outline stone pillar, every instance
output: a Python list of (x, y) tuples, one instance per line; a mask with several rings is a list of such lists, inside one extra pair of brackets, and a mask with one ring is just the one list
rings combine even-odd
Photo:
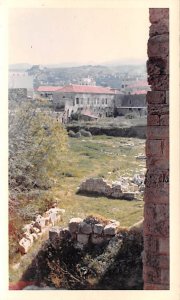
[(147, 164), (146, 185), (144, 199), (145, 203), (144, 214), (144, 249), (143, 268), (144, 290), (160, 290), (169, 289), (169, 60), (169, 9), (165, 8), (153, 8), (149, 10), (151, 24), (150, 28), (148, 44), (148, 59), (147, 63), (148, 81), (151, 86), (151, 90), (147, 95), (148, 114), (147, 121), (147, 135), (146, 148)]

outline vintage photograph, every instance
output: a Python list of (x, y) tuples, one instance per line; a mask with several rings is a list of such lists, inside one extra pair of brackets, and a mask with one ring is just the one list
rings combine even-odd
[(170, 290), (169, 274), (169, 261), (169, 7), (126, 7), (122, 8), (108, 7), (42, 7), (12, 7), (8, 9), (8, 144), (9, 234), (9, 290)]

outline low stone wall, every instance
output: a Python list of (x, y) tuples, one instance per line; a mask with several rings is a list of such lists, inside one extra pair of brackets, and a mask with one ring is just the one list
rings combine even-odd
[(63, 228), (56, 226), (49, 229), (49, 239), (52, 245), (57, 248), (62, 240), (73, 240), (75, 248), (82, 249), (86, 246), (92, 244), (96, 245), (100, 245), (110, 240), (118, 234), (118, 226), (121, 224), (115, 220), (110, 220), (105, 223), (96, 221), (95, 219), (88, 218), (84, 220), (80, 218), (72, 218), (69, 223), (67, 228)]
[(121, 181), (117, 182), (108, 183), (105, 179), (101, 178), (89, 178), (81, 183), (80, 187), (78, 189), (77, 193), (94, 195), (104, 196), (110, 198), (120, 199), (131, 200), (135, 199), (138, 194), (142, 192), (143, 183), (138, 185), (137, 183), (130, 182), (130, 180), (121, 178)]
[(62, 216), (65, 212), (65, 211), (66, 210), (55, 207), (53, 207), (47, 211), (42, 215), (44, 216), (38, 215), (35, 220), (30, 223), (25, 225), (22, 229), (22, 237), (20, 241), (19, 242), (19, 250), (22, 254), (26, 254), (29, 250), (35, 241), (46, 232), (48, 231), (50, 227), (54, 226), (57, 222), (61, 220)]

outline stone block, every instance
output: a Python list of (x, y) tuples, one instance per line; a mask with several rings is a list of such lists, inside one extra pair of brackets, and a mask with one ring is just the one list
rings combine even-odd
[(151, 139), (157, 139), (161, 140), (162, 139), (169, 138), (169, 126), (150, 126), (152, 127), (147, 127), (147, 140), (149, 139), (153, 140)]
[(167, 220), (162, 220), (158, 222), (159, 221), (155, 222), (154, 221), (153, 219), (146, 220), (146, 215), (144, 215), (145, 219), (144, 226), (144, 234), (146, 235), (151, 234), (149, 235), (153, 235), (157, 237), (163, 237), (165, 238), (169, 236), (169, 221)]
[(169, 171), (167, 170), (161, 170), (153, 171), (149, 170), (146, 172), (145, 181), (146, 188), (162, 188), (166, 187), (169, 183)]
[(167, 170), (169, 167), (169, 162), (168, 158), (165, 158), (164, 154), (161, 159), (161, 157), (153, 157), (153, 156), (148, 158), (146, 163), (146, 167), (149, 169), (154, 170), (160, 169), (158, 170), (164, 170), (162, 169)]
[(157, 254), (159, 250), (159, 240), (158, 238), (153, 236), (154, 235), (145, 235), (144, 238), (144, 251), (147, 252), (149, 251), (151, 253)]
[(144, 286), (144, 290), (169, 290), (169, 285), (161, 284), (154, 284), (146, 283), (145, 281)]
[(169, 113), (169, 105), (165, 104), (148, 104), (148, 114), (151, 115), (168, 115)]
[(135, 196), (135, 193), (131, 192), (124, 192), (122, 196), (122, 198), (126, 200), (131, 200), (129, 201), (134, 200)]
[(91, 234), (92, 232), (92, 225), (90, 224), (85, 223), (87, 222), (81, 222), (79, 225), (79, 232), (85, 234)]
[(163, 141), (161, 140), (147, 140), (146, 143), (146, 155), (147, 157), (152, 156), (162, 156), (163, 152)]
[(93, 232), (97, 235), (101, 235), (103, 232), (104, 226), (101, 224), (95, 224), (93, 228)]
[(164, 284), (169, 284), (169, 270), (167, 269), (162, 269), (161, 272), (161, 283)]
[(164, 35), (160, 35), (154, 36), (149, 38), (148, 43), (148, 57), (150, 58), (155, 57), (166, 58), (169, 54), (169, 35), (167, 34), (162, 34)]
[(147, 71), (150, 76), (157, 75), (164, 75), (169, 74), (169, 57), (162, 58), (158, 57), (150, 57), (148, 61), (147, 62)]
[(159, 115), (149, 115), (148, 113), (147, 120), (147, 126), (156, 126), (160, 125), (160, 119)]
[(31, 244), (30, 240), (26, 239), (27, 238), (22, 238), (19, 242), (19, 250), (22, 254), (26, 254), (29, 250), (31, 246)]
[(169, 255), (169, 249), (170, 247), (169, 242), (169, 238), (162, 238), (162, 236), (159, 240), (159, 253), (162, 254)]
[(36, 233), (32, 233), (32, 236), (35, 242), (38, 238), (38, 235)]
[(82, 224), (83, 220), (80, 218), (72, 218), (69, 222), (69, 229), (71, 233), (77, 233), (79, 230), (79, 226), (81, 222)]
[(117, 233), (117, 225), (113, 223), (111, 224), (109, 224), (104, 227), (104, 234), (107, 235), (113, 236), (114, 235)]
[(33, 227), (32, 230), (32, 232), (38, 234), (40, 231), (40, 229), (36, 227)]
[(148, 105), (149, 104), (165, 104), (167, 102), (167, 98), (168, 96), (165, 91), (148, 91), (146, 97)]
[(151, 23), (155, 23), (164, 22), (165, 18), (167, 21), (169, 18), (169, 8), (150, 8), (149, 11), (150, 15), (149, 13), (149, 19)]
[(89, 235), (85, 234), (79, 234), (81, 233), (77, 234), (77, 242), (79, 242), (79, 243), (84, 245), (88, 244), (89, 240)]
[(104, 237), (100, 236), (97, 234), (92, 234), (91, 237), (91, 242), (94, 244), (100, 245), (101, 244), (105, 241)]
[(160, 35), (169, 33), (169, 23), (168, 19), (163, 19), (165, 20), (161, 20), (161, 22), (157, 23), (153, 23), (150, 27), (150, 37), (157, 35)]
[(158, 282), (160, 285), (161, 281), (161, 272), (159, 268), (154, 268), (146, 266), (144, 270), (144, 275), (143, 273), (144, 281), (147, 283), (153, 283), (157, 284)]
[(169, 89), (169, 75), (153, 75), (148, 77), (148, 83), (151, 87), (152, 90), (157, 91), (168, 91)]
[(33, 244), (34, 240), (33, 235), (28, 233), (24, 233), (23, 236), (24, 238), (30, 241), (31, 245)]
[(64, 229), (60, 229), (60, 231), (59, 235), (60, 239), (69, 240), (71, 238), (71, 234), (68, 228), (62, 228)]
[(146, 188), (144, 194), (144, 201), (147, 203), (169, 203), (169, 189), (165, 189), (159, 188), (161, 189), (156, 189), (152, 187), (153, 188)]
[(59, 240), (60, 227), (59, 227), (55, 226), (57, 227), (53, 227), (49, 229), (49, 240), (52, 241)]
[(165, 114), (167, 115), (161, 115), (160, 118), (160, 125), (163, 126), (169, 126), (169, 114)]

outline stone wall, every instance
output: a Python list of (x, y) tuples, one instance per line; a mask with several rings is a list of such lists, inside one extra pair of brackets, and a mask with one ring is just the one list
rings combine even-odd
[(105, 180), (106, 179), (100, 178), (90, 178), (82, 182), (79, 188), (78, 189), (77, 193), (91, 195), (104, 196), (108, 198), (131, 200), (135, 199), (144, 189), (144, 179), (142, 175), (141, 178), (139, 176), (139, 182), (135, 181), (135, 178), (132, 179), (128, 178), (121, 178), (117, 181), (110, 183)]
[(35, 219), (28, 224), (24, 225), (22, 229), (21, 238), (19, 242), (19, 250), (22, 254), (26, 254), (32, 246), (35, 241), (46, 232), (53, 226), (57, 224), (62, 218), (62, 214), (64, 214), (66, 210), (58, 208), (55, 204), (54, 206), (47, 211), (42, 215), (37, 215)]
[(62, 240), (71, 240), (74, 242), (74, 246), (79, 249), (83, 249), (86, 245), (87, 246), (91, 244), (100, 245), (108, 241), (114, 237), (118, 234), (118, 226), (121, 224), (115, 220), (110, 220), (104, 223), (92, 217), (88, 217), (85, 219), (77, 218), (73, 218), (69, 221), (68, 228), (62, 228), (57, 226), (53, 227), (49, 230), (49, 239), (52, 245), (57, 248)]
[(148, 81), (151, 86), (151, 90), (147, 94), (148, 111), (147, 126), (147, 135), (146, 148), (147, 164), (146, 185), (144, 199), (145, 203), (144, 214), (144, 260), (143, 265), (144, 289), (157, 290), (169, 289), (169, 126), (169, 61), (169, 9), (152, 8), (150, 11), (150, 21), (151, 23), (148, 44), (148, 59), (147, 63)]

